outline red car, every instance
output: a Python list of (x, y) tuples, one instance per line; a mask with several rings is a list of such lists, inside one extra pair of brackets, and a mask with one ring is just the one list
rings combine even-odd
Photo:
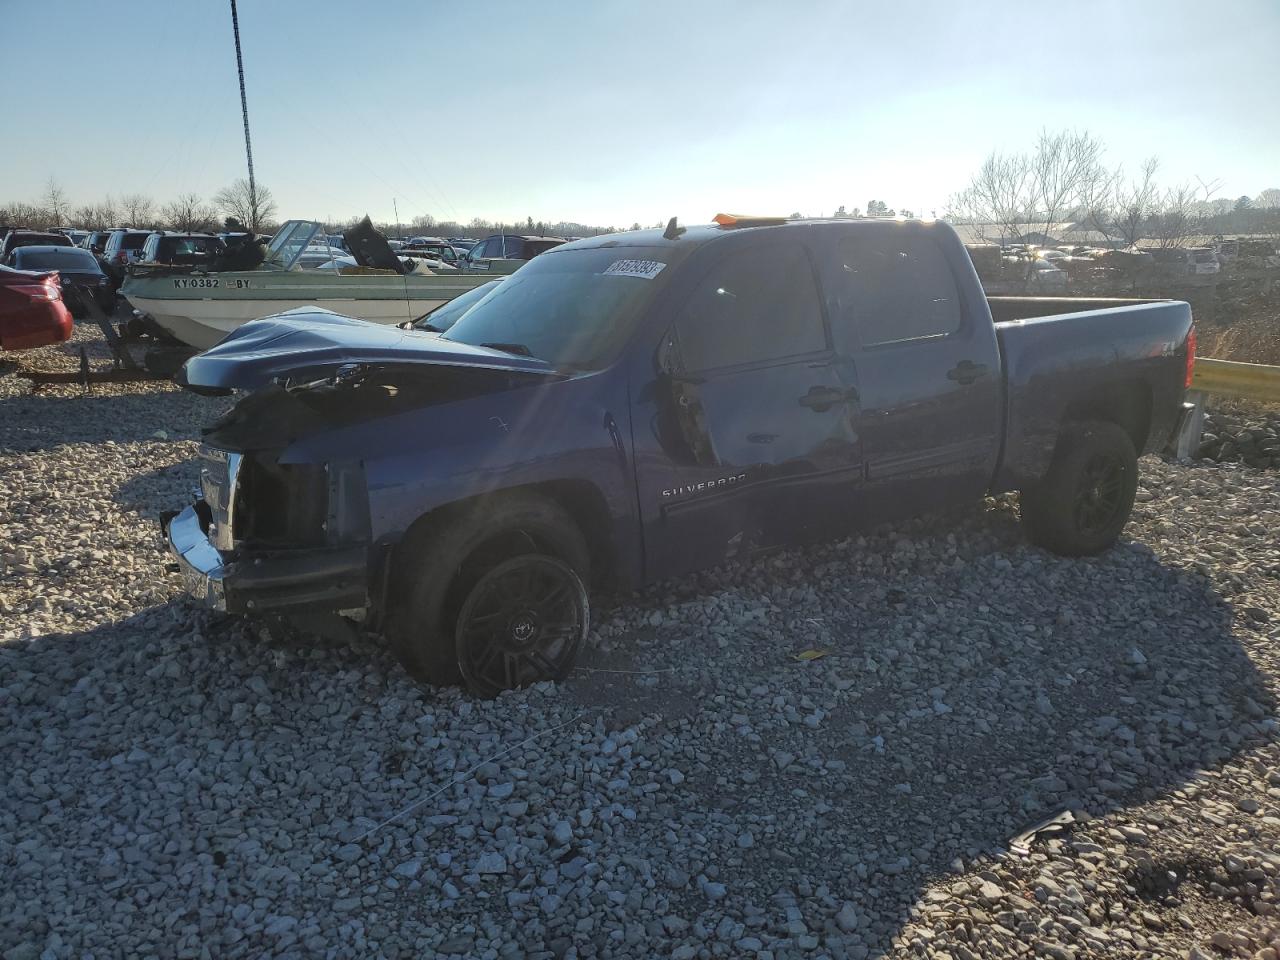
[(0, 265), (0, 349), (7, 350), (29, 349), (68, 340), (71, 336), (73, 323), (71, 315), (63, 300), (58, 274), (15, 270)]

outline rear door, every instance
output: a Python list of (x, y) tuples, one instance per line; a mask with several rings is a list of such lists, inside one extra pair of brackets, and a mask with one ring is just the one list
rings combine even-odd
[[(998, 456), (1001, 432), (1002, 382), (994, 330), (984, 300), (976, 300), (978, 281), (968, 264), (965, 276), (956, 276), (934, 230), (916, 224), (869, 224), (851, 229), (829, 246), (827, 269), (833, 337), (837, 353), (850, 359), (856, 367), (860, 406), (858, 423), (867, 478), (862, 507), (873, 517), (899, 516), (979, 497), (986, 491)], [(968, 299), (960, 291), (973, 287)]]
[(661, 577), (706, 566), (751, 549), (826, 535), (848, 516), (852, 493), (861, 477), (853, 401), (833, 352), (810, 254), (796, 238), (765, 235), (727, 244), (720, 257), (688, 288), (676, 292), (674, 320), (658, 349), (659, 380), (636, 398), (636, 465), (649, 575)]

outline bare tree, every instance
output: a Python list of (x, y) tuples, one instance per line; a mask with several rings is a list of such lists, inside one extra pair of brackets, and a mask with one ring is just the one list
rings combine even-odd
[(139, 194), (129, 194), (120, 198), (121, 210), (127, 225), (140, 228), (151, 224), (154, 217), (154, 203), (150, 198)]
[(1160, 248), (1171, 248), (1182, 247), (1194, 236), (1202, 231), (1203, 217), (1196, 212), (1198, 190), (1187, 184), (1169, 189), (1165, 192), (1150, 220), (1150, 236)]
[(951, 199), (949, 213), (953, 219), (964, 219), (974, 224), (980, 236), (988, 240), (1010, 241), (1030, 231), (1052, 235), (1069, 212), (1087, 210), (1090, 205), (1097, 205), (1112, 177), (1101, 164), (1102, 144), (1086, 132), (1065, 131), (1053, 134), (1043, 130), (1032, 153), (991, 153), (965, 190)]
[(182, 232), (204, 232), (210, 230), (216, 219), (217, 213), (197, 195), (191, 193), (180, 196), (162, 209), (162, 216), (169, 228)]
[(1119, 167), (1106, 183), (1106, 189), (1088, 202), (1088, 218), (1092, 227), (1110, 239), (1120, 239), (1127, 248), (1133, 246), (1145, 236), (1160, 203), (1160, 196), (1155, 177), (1159, 166), (1159, 159), (1153, 156), (1142, 162), (1136, 179), (1127, 181)]
[(1042, 130), (1029, 166), (1030, 171), (1028, 208), (1035, 216), (1034, 222), (1042, 227), (1039, 232), (1049, 236), (1058, 231), (1058, 225), (1069, 210), (1078, 207), (1081, 198), (1095, 192), (1098, 184), (1107, 180), (1109, 176), (1101, 164), (1102, 144), (1087, 132), (1060, 132), (1054, 135)]
[[(1027, 156), (1016, 154), (1009, 155), (993, 152), (985, 161), (968, 186), (950, 202), (952, 215), (969, 221), (976, 226), (978, 234), (985, 240), (1012, 240), (1019, 235), (1027, 214), (1027, 202), (1029, 194), (1030, 165)], [(874, 215), (872, 205), (868, 203), (868, 216)]]
[(6, 203), (4, 207), (0, 212), (0, 224), (5, 224), (36, 229), (42, 229), (48, 225), (48, 215), (46, 210), (37, 205), (21, 201)]
[(97, 207), (97, 212), (98, 226), (104, 228), (114, 227), (117, 224), (119, 217), (115, 203), (109, 193)]
[(78, 226), (85, 229), (96, 229), (101, 225), (98, 219), (98, 208), (90, 203), (76, 208), (73, 212), (73, 222)]
[(42, 198), (43, 204), (52, 226), (59, 227), (63, 225), (70, 208), (69, 202), (64, 191), (52, 176), (47, 182), (45, 193)]
[(214, 198), (214, 203), (220, 213), (227, 217), (233, 217), (254, 233), (261, 232), (274, 218), (277, 208), (269, 188), (259, 184), (251, 191), (248, 179), (239, 179), (230, 186), (219, 191)]
[(1254, 202), (1255, 207), (1262, 210), (1280, 209), (1280, 188), (1268, 188), (1261, 191), (1256, 198)]

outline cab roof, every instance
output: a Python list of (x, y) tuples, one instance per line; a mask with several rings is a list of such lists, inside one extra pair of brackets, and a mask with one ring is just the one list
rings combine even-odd
[(814, 218), (792, 219), (764, 217), (740, 217), (730, 226), (715, 223), (680, 227), (678, 236), (670, 237), (667, 229), (657, 228), (600, 235), (570, 242), (547, 253), (573, 250), (636, 247), (671, 247), (673, 251), (683, 250), (689, 252), (698, 247), (717, 239), (741, 233), (772, 230), (785, 230), (814, 225), (837, 224), (867, 228), (874, 224), (884, 228), (906, 223), (931, 225), (940, 221), (928, 221), (917, 219), (879, 218)]

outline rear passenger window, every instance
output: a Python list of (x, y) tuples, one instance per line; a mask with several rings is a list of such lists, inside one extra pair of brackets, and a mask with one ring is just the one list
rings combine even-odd
[(827, 348), (823, 319), (811, 264), (804, 249), (795, 243), (778, 243), (727, 256), (711, 271), (682, 306), (676, 323), (684, 369), (697, 371), (806, 354)]
[(838, 312), (832, 323), (837, 349), (853, 347), (860, 341), (863, 347), (953, 333), (961, 327), (961, 313), (956, 286), (943, 252), (929, 236), (898, 235), (883, 229), (847, 236), (837, 244), (838, 262), (833, 280)]

